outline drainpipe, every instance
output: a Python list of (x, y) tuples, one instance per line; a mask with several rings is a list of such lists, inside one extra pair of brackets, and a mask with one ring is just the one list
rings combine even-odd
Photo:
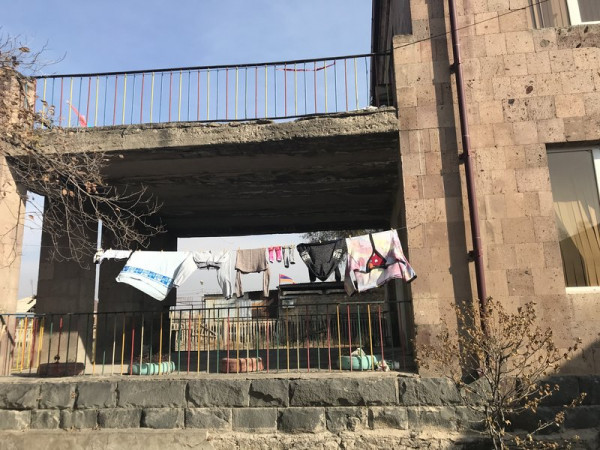
[(481, 237), (478, 212), (478, 206), (473, 172), (468, 120), (463, 79), (462, 63), (457, 25), (457, 18), (455, 0), (448, 0), (454, 63), (450, 69), (455, 73), (459, 114), (463, 151), (460, 159), (464, 162), (471, 231), (473, 244), (472, 256), (475, 264), (476, 285), (480, 308), (480, 313), (483, 331), (487, 334), (487, 329), (485, 317), (487, 312), (487, 294)]

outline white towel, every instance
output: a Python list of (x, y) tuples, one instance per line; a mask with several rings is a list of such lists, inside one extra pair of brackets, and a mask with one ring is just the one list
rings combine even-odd
[(181, 285), (197, 268), (191, 252), (170, 252), (136, 251), (131, 256), (122, 270), (115, 280), (128, 284), (140, 290), (158, 300), (164, 300), (172, 288)]

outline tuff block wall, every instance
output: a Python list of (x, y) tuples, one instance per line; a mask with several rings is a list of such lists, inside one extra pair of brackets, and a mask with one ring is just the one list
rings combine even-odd
[[(548, 145), (575, 142), (598, 143), (600, 138), (600, 25), (581, 26), (564, 29), (529, 29), (527, 1), (503, 0), (459, 0), (457, 4), (468, 112), (480, 215), (488, 293), (512, 311), (527, 301), (536, 301), (540, 323), (552, 328), (557, 344), (565, 349), (578, 337), (583, 339), (583, 349), (562, 370), (579, 373), (600, 372), (600, 343), (596, 324), (600, 316), (598, 292), (569, 294), (565, 287), (547, 161)], [(476, 296), (473, 268), (467, 253), (472, 249), (463, 168), (458, 158), (461, 148), (455, 81), (449, 70), (453, 61), (447, 3), (442, 0), (411, 0), (412, 34), (393, 38), (395, 76), (399, 123), (403, 209), (394, 220), (405, 225), (409, 259), (420, 275), (411, 285), (411, 296), (415, 312), (416, 343), (430, 343), (441, 327), (442, 318), (457, 326), (451, 303), (472, 302)]]
[[(262, 434), (264, 441), (277, 434), (277, 442), (286, 442), (290, 434), (310, 434), (317, 440), (329, 441), (327, 448), (346, 448), (334, 444), (339, 437), (366, 442), (365, 448), (380, 448), (372, 445), (378, 440), (385, 447), (403, 444), (411, 448), (457, 448), (488, 448), (485, 443), (479, 447), (466, 447), (482, 438), (470, 432), (480, 418), (476, 411), (466, 406), (457, 387), (446, 378), (431, 378), (403, 377), (392, 373), (345, 376), (284, 378), (272, 377), (249, 378), (234, 376), (207, 377), (191, 379), (182, 378), (140, 379), (107, 378), (100, 380), (75, 379), (7, 381), (0, 383), (0, 437), (4, 440), (10, 436), (5, 430), (26, 430), (30, 432), (20, 434), (20, 440), (35, 437), (31, 430), (100, 430), (135, 429), (136, 434), (146, 429), (191, 431), (196, 430), (210, 430), (216, 448), (222, 448), (218, 440), (247, 433)], [(600, 415), (600, 384), (597, 376), (558, 377), (549, 381), (560, 383), (561, 389), (538, 409), (539, 417), (550, 418), (580, 392), (588, 393), (584, 404), (567, 414), (564, 424), (553, 433), (576, 432), (582, 437), (582, 448), (596, 448)], [(515, 420), (516, 429), (527, 429), (531, 422)], [(411, 439), (418, 440), (408, 446)], [(238, 441), (236, 446), (245, 447)]]

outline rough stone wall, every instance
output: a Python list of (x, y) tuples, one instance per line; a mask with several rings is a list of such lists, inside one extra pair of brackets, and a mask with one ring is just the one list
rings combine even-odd
[[(600, 372), (600, 348), (596, 325), (600, 315), (598, 294), (566, 295), (547, 162), (547, 144), (577, 141), (599, 142), (600, 131), (600, 26), (583, 26), (566, 29), (529, 30), (524, 0), (464, 0), (457, 3), (467, 103), (482, 234), (488, 293), (512, 311), (525, 302), (536, 301), (541, 322), (552, 328), (558, 345), (566, 348), (577, 336), (584, 340), (584, 349), (565, 368), (566, 372)], [(468, 262), (467, 252), (472, 249), (463, 168), (458, 159), (461, 147), (454, 77), (449, 74), (452, 55), (446, 2), (442, 0), (410, 0), (414, 35), (394, 37), (394, 59), (400, 132), (403, 193), (406, 215), (397, 221), (406, 223), (409, 258), (420, 276), (410, 286), (414, 306), (417, 343), (428, 343), (439, 330), (442, 316), (455, 327), (451, 302), (473, 301), (476, 295), (472, 264)]]
[[(353, 431), (355, 440), (374, 431), (390, 437), (399, 431), (410, 431), (413, 438), (419, 433), (437, 431), (436, 439), (450, 436), (474, 437), (469, 431), (479, 418), (474, 410), (464, 405), (457, 387), (445, 378), (400, 377), (394, 374), (357, 374), (346, 376), (333, 374), (328, 377), (278, 378), (269, 377), (253, 378), (226, 376), (190, 379), (180, 378), (142, 379), (106, 378), (101, 380), (73, 379), (40, 382), (36, 380), (20, 381), (13, 380), (0, 383), (0, 430), (8, 430), (163, 429), (210, 430), (224, 436), (234, 433), (309, 433), (331, 438)], [(589, 448), (594, 448), (600, 421), (600, 383), (597, 376), (556, 378), (562, 389), (539, 409), (540, 417), (551, 417), (580, 392), (587, 392), (588, 396), (583, 405), (568, 413), (562, 427), (554, 432), (567, 432), (575, 430), (582, 436), (593, 435)], [(532, 418), (521, 423), (526, 427), (532, 424)], [(514, 419), (517, 430), (522, 424)], [(429, 444), (436, 441), (430, 434)]]
[[(12, 313), (16, 311), (21, 258), (21, 252), (24, 224), (25, 208), (24, 193), (16, 183), (5, 157), (12, 149), (4, 140), (0, 138), (0, 313)], [(19, 104), (22, 100), (19, 87), (12, 71), (0, 70), (0, 128), (7, 134), (11, 124), (19, 120), (18, 110), (13, 106)], [(0, 324), (0, 374), (4, 374), (11, 361), (11, 356), (6, 347), (10, 346), (9, 341), (14, 329), (14, 323), (9, 321)]]

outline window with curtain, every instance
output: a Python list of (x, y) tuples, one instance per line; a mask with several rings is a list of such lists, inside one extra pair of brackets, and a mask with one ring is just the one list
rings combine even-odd
[(548, 163), (554, 203), (554, 207), (565, 278), (567, 287), (600, 286), (600, 203), (598, 182), (600, 171), (600, 149), (590, 148), (573, 150), (553, 150), (548, 152)]

